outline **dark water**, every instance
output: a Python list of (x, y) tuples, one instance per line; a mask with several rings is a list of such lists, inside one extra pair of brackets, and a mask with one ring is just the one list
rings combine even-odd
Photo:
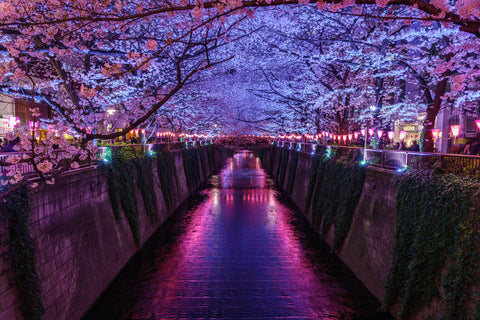
[(247, 152), (236, 154), (218, 176), (213, 176), (207, 189), (194, 196), (188, 205), (189, 209), (178, 212), (164, 224), (127, 266), (85, 317), (84, 319), (317, 319), (391, 319), (388, 315), (378, 312), (378, 302), (312, 231), (301, 215), (284, 203), (260, 165), (259, 159)]

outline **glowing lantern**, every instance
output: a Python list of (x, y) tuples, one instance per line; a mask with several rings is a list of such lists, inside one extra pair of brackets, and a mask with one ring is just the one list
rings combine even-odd
[(400, 131), (399, 136), (400, 140), (402, 140), (406, 137), (407, 133), (404, 131)]
[(393, 131), (389, 131), (387, 134), (389, 139), (392, 140), (394, 136), (394, 132)]
[(368, 129), (368, 132), (370, 136), (373, 136), (374, 133), (374, 129)]
[(377, 134), (379, 138), (381, 138), (383, 134), (383, 130), (377, 130)]
[(479, 131), (480, 131), (480, 118), (479, 120), (475, 120), (475, 123)]
[(358, 139), (359, 134), (360, 133), (356, 132), (354, 134), (355, 139)]
[(365, 129), (361, 129), (361, 133), (364, 137), (365, 136), (366, 130)]
[(157, 139), (160, 135), (160, 132), (158, 132), (156, 133)]
[(459, 135), (460, 125), (454, 125), (450, 126), (452, 134), (455, 138)]
[(9, 116), (8, 119), (8, 127), (13, 128), (17, 123), (18, 119), (17, 117)]
[(348, 140), (352, 140), (353, 134), (348, 134)]
[(438, 138), (440, 133), (440, 129), (432, 129), (432, 134), (434, 138), (435, 139), (437, 139)]
[(347, 135), (343, 135), (343, 140), (346, 141), (347, 139)]
[(141, 129), (141, 133), (144, 134), (145, 133), (145, 129)]

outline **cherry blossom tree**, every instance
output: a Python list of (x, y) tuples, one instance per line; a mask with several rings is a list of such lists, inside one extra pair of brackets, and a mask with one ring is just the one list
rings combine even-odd
[[(4, 0), (0, 4), (0, 91), (14, 96), (31, 99), (33, 122), (31, 126), (26, 125), (15, 132), (19, 137), (18, 150), (26, 152), (22, 157), (12, 157), (8, 178), (2, 183), (14, 185), (26, 182), (20, 171), (12, 169), (19, 162), (31, 162), (38, 176), (52, 184), (56, 173), (75, 167), (81, 162), (96, 157), (95, 139), (110, 139), (123, 135), (156, 117), (160, 120), (179, 113), (183, 106), (172, 104), (171, 98), (178, 96), (184, 86), (197, 79), (204, 71), (230, 59), (220, 47), (231, 40), (231, 34), (247, 17), (254, 18), (257, 8), (266, 7), (276, 10), (289, 10), (290, 6), (301, 5), (337, 15), (337, 20), (354, 18), (377, 19), (380, 25), (387, 22), (411, 25), (412, 21), (443, 24), (445, 30), (454, 30), (455, 38), (449, 38), (440, 55), (444, 61), (435, 68), (436, 81), (434, 102), (439, 106), (446, 91), (450, 98), (473, 100), (477, 99), (478, 63), (470, 61), (478, 52), (480, 33), (480, 0), (463, 0), (450, 3), (444, 0), (427, 1), (419, 0), (348, 0), (310, 1), (306, 0), (284, 1), (276, 0), (254, 1), (229, 0), (225, 1), (118, 1)], [(350, 89), (357, 83), (364, 83), (366, 78), (375, 79), (375, 86), (362, 87), (356, 92), (351, 91), (348, 107), (360, 105), (353, 97), (374, 95), (377, 102), (387, 96), (385, 87), (395, 88), (395, 83), (389, 80), (392, 74), (382, 75), (382, 68), (365, 70), (343, 63), (341, 72), (317, 74), (317, 79), (341, 77), (348, 73)], [(311, 114), (313, 99), (313, 110), (318, 122), (324, 117), (319, 98), (330, 90), (324, 87), (321, 92), (314, 86), (307, 87), (300, 100), (308, 101), (307, 105), (300, 103), (292, 105), (292, 114), (282, 118), (283, 126), (291, 126), (288, 121), (302, 113)], [(37, 120), (40, 112), (32, 106), (34, 101), (46, 103), (54, 110), (55, 129), (40, 141)], [(271, 81), (273, 74), (266, 71), (263, 75), (265, 88), (280, 91)], [(312, 68), (313, 62), (307, 60), (301, 67), (303, 75)], [(253, 123), (259, 119), (246, 119), (244, 111), (237, 109), (238, 118)], [(65, 140), (66, 133), (80, 136), (74, 144)], [(377, 42), (371, 49), (388, 58)], [(330, 94), (342, 98), (341, 91), (336, 88)], [(341, 65), (337, 59), (329, 61), (331, 66)], [(453, 79), (451, 89), (447, 90), (449, 76)], [(358, 53), (364, 56), (367, 50), (363, 47)], [(463, 80), (473, 80), (466, 86), (462, 85)], [(425, 30), (426, 37), (436, 31)], [(336, 45), (329, 44), (332, 55)], [(285, 33), (299, 34), (292, 29)], [(183, 126), (189, 126), (188, 121), (184, 121)], [(302, 24), (308, 29), (308, 22)], [(467, 89), (469, 94), (461, 94)], [(205, 123), (212, 120), (206, 117)]]

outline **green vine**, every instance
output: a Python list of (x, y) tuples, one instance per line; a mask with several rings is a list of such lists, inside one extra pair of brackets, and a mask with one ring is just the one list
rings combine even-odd
[(41, 283), (38, 275), (35, 256), (36, 249), (35, 244), (29, 233), (30, 220), (29, 216), (30, 208), (29, 192), (25, 186), (9, 195), (6, 201), (6, 215), (1, 219), (8, 221), (8, 230), (9, 234), (7, 242), (8, 248), (8, 256), (14, 277), (14, 280), (19, 290), (20, 305), (24, 318), (35, 320), (43, 319), (45, 311), (42, 299)]
[(158, 208), (157, 199), (154, 186), (155, 184), (153, 174), (153, 156), (138, 156), (135, 162), (137, 174), (137, 183), (142, 195), (144, 205), (146, 214), (149, 217), (151, 225), (158, 221)]
[(288, 168), (289, 176), (288, 174), (287, 185), (287, 191), (286, 189), (287, 194), (291, 195), (293, 191), (296, 175), (297, 168), (298, 162), (299, 152), (295, 151), (292, 151)]
[(112, 154), (111, 160), (107, 163), (101, 165), (103, 173), (107, 176), (107, 184), (113, 211), (118, 222), (120, 220), (119, 203), (123, 210), (133, 236), (136, 245), (140, 247), (141, 241), (140, 236), (139, 215), (136, 197), (134, 176), (135, 178), (135, 162), (138, 161), (139, 152), (131, 147), (122, 147)]
[[(322, 231), (326, 233), (333, 224), (335, 228), (334, 250), (340, 250), (349, 231), (353, 217), (354, 212), (360, 198), (365, 178), (365, 167), (358, 165), (362, 155), (355, 149), (334, 151), (323, 147), (318, 147), (312, 161), (309, 185), (306, 196), (306, 205), (305, 212), (309, 211), (310, 205), (312, 209), (312, 222), (315, 228), (320, 229), (323, 219)], [(279, 185), (283, 184), (290, 151), (285, 148), (280, 148), (281, 152), (277, 153), (280, 158), (277, 174)], [(296, 168), (298, 164), (298, 152), (292, 151), (289, 167), (289, 175), (287, 183), (287, 193), (292, 194)], [(263, 163), (269, 163), (264, 155), (268, 153), (264, 150), (259, 152)], [(274, 154), (272, 149), (269, 154)]]
[[(479, 297), (474, 296), (471, 289), (479, 285), (478, 273), (479, 231), (479, 218), (478, 191), (480, 184), (477, 179), (452, 175), (430, 175), (426, 172), (414, 171), (398, 177), (397, 210), (397, 218), (394, 253), (391, 269), (387, 277), (385, 306), (390, 307), (401, 298), (401, 308), (398, 316), (404, 320), (422, 307), (428, 307), (434, 298), (441, 298), (439, 289), (442, 285), (445, 296), (444, 319), (473, 319), (478, 316), (473, 309), (478, 303)], [(446, 270), (446, 275), (442, 278)]]
[(167, 150), (160, 150), (157, 154), (157, 171), (159, 179), (163, 197), (168, 211), (171, 211), (173, 208), (175, 197), (174, 190), (178, 190), (177, 186), (176, 184), (178, 180), (175, 165), (175, 161), (172, 153)]
[(322, 231), (325, 234), (333, 224), (335, 228), (334, 243), (334, 250), (340, 250), (349, 231), (353, 217), (354, 212), (360, 198), (365, 178), (365, 167), (359, 165), (357, 156), (355, 152), (342, 153), (337, 151), (335, 154), (329, 153), (330, 157), (324, 157), (317, 161), (317, 167), (312, 169), (316, 171), (317, 176), (313, 195), (312, 218), (313, 224), (319, 228), (323, 218)]
[(184, 170), (186, 177), (188, 187), (190, 191), (194, 191), (198, 185), (201, 179), (199, 160), (199, 152), (197, 148), (183, 149), (183, 162)]
[(309, 184), (308, 186), (305, 204), (304, 212), (307, 213), (310, 211), (310, 207), (312, 204), (313, 193), (317, 182), (318, 172), (320, 164), (324, 154), (325, 154), (325, 146), (321, 146), (316, 148), (314, 156), (313, 155), (311, 164), (310, 173)]
[(278, 166), (277, 181), (280, 186), (283, 186), (285, 179), (287, 168), (289, 157), (290, 151), (286, 148), (282, 148), (281, 151), (281, 156), (280, 161)]

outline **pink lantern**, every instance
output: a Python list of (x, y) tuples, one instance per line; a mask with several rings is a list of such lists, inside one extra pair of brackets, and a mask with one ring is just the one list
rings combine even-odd
[(389, 131), (387, 134), (389, 139), (392, 140), (394, 136), (394, 132), (393, 131)]
[(156, 132), (157, 139), (160, 135), (160, 132)]
[(18, 118), (13, 116), (9, 116), (8, 119), (8, 127), (12, 128), (17, 124), (18, 120)]
[(475, 119), (475, 123), (479, 131), (480, 129), (480, 119), (476, 120)]
[(365, 136), (366, 130), (365, 129), (361, 129), (361, 133), (364, 137)]
[(404, 131), (400, 131), (399, 136), (400, 140), (402, 140), (406, 137), (407, 133)]
[(348, 134), (348, 140), (352, 140), (353, 134)]
[(357, 141), (359, 134), (358, 132), (354, 132), (354, 136)]
[(432, 129), (431, 132), (432, 130), (432, 134), (435, 140), (436, 139), (438, 138), (440, 133), (440, 129)]
[(379, 138), (381, 138), (383, 134), (383, 130), (377, 130), (377, 134)]
[(450, 126), (452, 134), (455, 138), (459, 135), (460, 125), (454, 125)]
[(373, 136), (374, 132), (374, 129), (370, 128), (372, 129), (368, 129), (368, 132), (370, 136)]
[(145, 129), (141, 129), (141, 133), (144, 134), (145, 133)]

